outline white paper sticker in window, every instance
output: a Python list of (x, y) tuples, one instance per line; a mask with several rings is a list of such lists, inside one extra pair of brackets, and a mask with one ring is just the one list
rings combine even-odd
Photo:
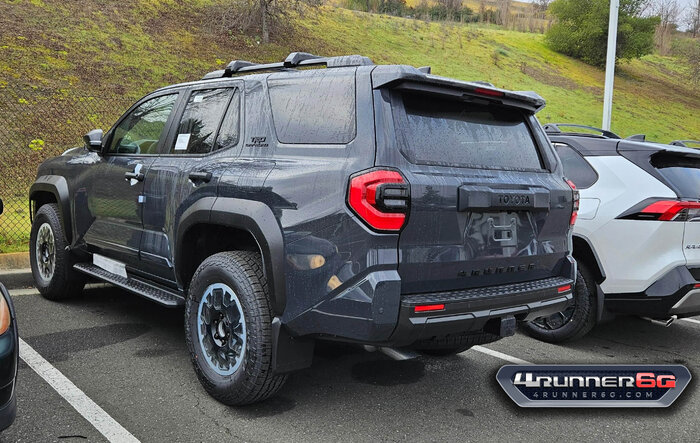
[(177, 138), (174, 150), (176, 151), (187, 150), (191, 134), (187, 133), (188, 134), (179, 134)]
[(204, 95), (198, 95), (194, 97), (193, 102), (196, 103), (202, 102), (204, 98)]

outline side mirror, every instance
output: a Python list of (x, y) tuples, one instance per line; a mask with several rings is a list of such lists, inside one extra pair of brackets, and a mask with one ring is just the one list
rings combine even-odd
[(100, 129), (95, 129), (82, 136), (85, 143), (85, 147), (90, 151), (97, 152), (101, 152), (102, 148), (103, 131)]

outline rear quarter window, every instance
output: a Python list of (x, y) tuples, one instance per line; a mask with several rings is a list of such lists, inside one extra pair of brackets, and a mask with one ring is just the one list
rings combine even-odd
[(439, 165), (457, 167), (479, 167), (521, 170), (539, 170), (543, 169), (538, 149), (528, 124), (528, 116), (519, 110), (483, 104), (471, 103), (440, 98), (435, 96), (410, 93), (402, 93), (397, 98), (402, 105), (394, 114), (397, 118), (397, 137), (402, 138), (401, 148), (404, 154), (413, 164)]
[(347, 144), (356, 137), (355, 70), (310, 70), (299, 75), (272, 74), (267, 81), (274, 124), (278, 140), (283, 143), (298, 144)]
[(578, 189), (586, 189), (592, 186), (598, 180), (598, 176), (596, 172), (588, 162), (569, 145), (562, 143), (553, 143), (562, 163), (565, 177), (571, 180)]

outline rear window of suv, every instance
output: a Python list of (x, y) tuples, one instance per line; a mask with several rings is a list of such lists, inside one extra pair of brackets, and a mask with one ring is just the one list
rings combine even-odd
[(538, 150), (527, 122), (527, 115), (519, 110), (446, 99), (428, 95), (405, 93), (401, 95), (404, 113), (398, 112), (400, 121), (397, 130), (397, 135), (404, 140), (402, 151), (413, 164), (439, 165), (458, 167), (480, 167), (524, 170), (542, 170), (542, 165)]
[(278, 140), (283, 143), (298, 144), (347, 144), (355, 138), (356, 129), (355, 108), (355, 72), (346, 70), (311, 70), (295, 76), (286, 73), (281, 75), (271, 75), (267, 80), (274, 124)]
[(683, 198), (700, 199), (700, 159), (690, 157), (661, 153), (653, 156), (651, 163), (669, 184), (679, 193), (679, 197)]

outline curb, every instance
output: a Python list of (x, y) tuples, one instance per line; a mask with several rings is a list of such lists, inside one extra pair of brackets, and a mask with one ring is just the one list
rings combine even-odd
[(10, 270), (25, 269), (30, 268), (29, 253), (27, 252), (19, 252), (15, 253), (6, 253), (0, 254), (0, 273), (4, 270)]
[(8, 290), (30, 288), (34, 286), (34, 283), (31, 268), (24, 268), (22, 269), (0, 269), (0, 281), (5, 285)]

